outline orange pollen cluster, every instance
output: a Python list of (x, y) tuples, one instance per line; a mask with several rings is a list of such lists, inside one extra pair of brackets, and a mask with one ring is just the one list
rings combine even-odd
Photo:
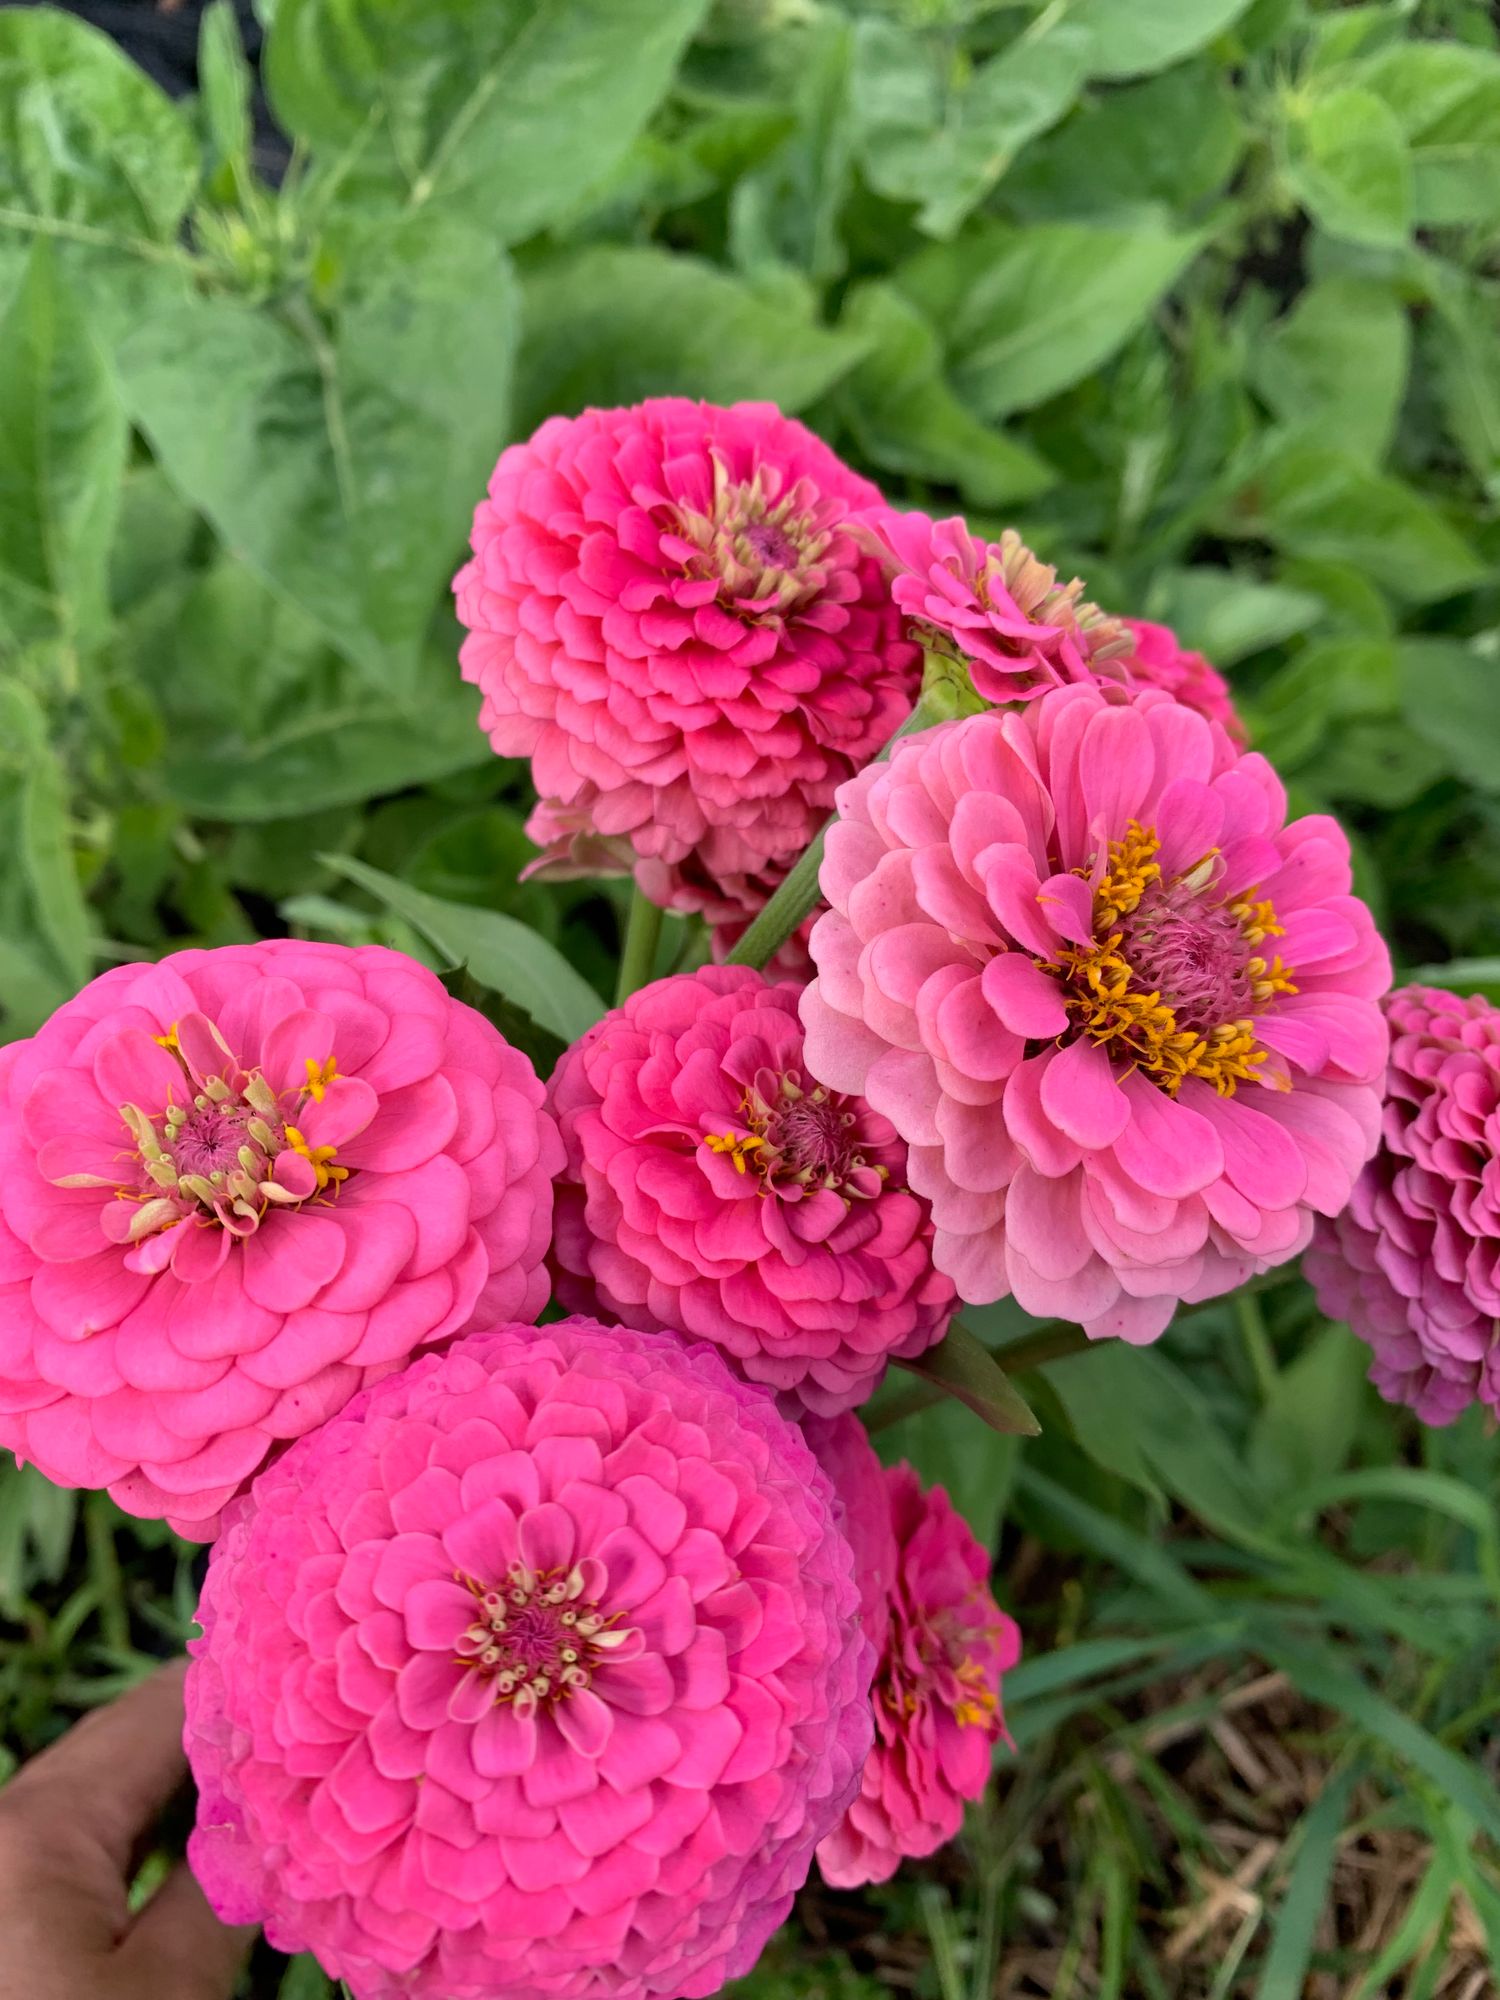
[(1132, 820), (1123, 839), (1110, 843), (1105, 871), (1094, 893), (1094, 938), (1088, 945), (1067, 945), (1049, 970), (1067, 981), (1067, 1003), (1074, 1021), (1093, 1042), (1118, 1052), (1169, 1095), (1175, 1095), (1188, 1076), (1207, 1082), (1222, 1096), (1232, 1096), (1242, 1082), (1259, 1081), (1269, 1053), (1257, 1040), (1255, 1019), (1246, 1011), (1208, 1023), (1183, 1018), (1183, 1002), (1142, 976), (1131, 958), (1130, 932), (1146, 898), (1155, 897), (1167, 921), (1191, 933), (1195, 911), (1210, 942), (1222, 951), (1227, 939), (1234, 947), (1233, 991), (1258, 1009), (1297, 989), (1280, 957), (1242, 951), (1284, 934), (1270, 902), (1248, 896), (1228, 901), (1212, 897), (1215, 851), (1183, 875), (1163, 883), (1157, 833)]

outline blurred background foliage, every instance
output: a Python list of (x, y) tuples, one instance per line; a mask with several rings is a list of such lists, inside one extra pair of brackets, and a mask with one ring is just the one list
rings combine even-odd
[[(665, 392), (771, 399), (802, 416), (897, 498), (1021, 532), (1110, 608), (1165, 620), (1214, 659), (1301, 808), (1335, 810), (1355, 836), (1361, 880), (1406, 973), (1500, 995), (1500, 29), (1477, 0), (266, 0), (257, 11), (212, 5), (0, 9), (0, 1034), (21, 1035), (108, 963), (279, 932), (394, 943), (450, 970), (544, 1063), (613, 988), (620, 887), (524, 884), (526, 772), (491, 758), (458, 672), (448, 584), (495, 453), (549, 413)], [(1494, 1447), (1475, 1420), (1427, 1435), (1372, 1397), (1358, 1347), (1293, 1276), (1182, 1319), (1159, 1348), (1054, 1360), (1024, 1380), (1045, 1432), (1023, 1446), (893, 1385), (872, 1414), (883, 1445), (947, 1484), (990, 1543), (1028, 1644), (1006, 1698), (1019, 1753), (958, 1849), (863, 1898), (813, 1891), (745, 1994), (803, 1996), (1426, 1996), (1478, 2000), (1500, 1981), (1496, 1711), (1500, 1704), (1500, 1556)], [(0, 1770), (183, 1638), (194, 1600), (193, 1558), (166, 1535), (6, 1467), (0, 1501)], [(317, 1967), (261, 1957), (254, 1991), (321, 2000)], [(1028, 1329), (1001, 1308), (972, 1320), (1001, 1345)]]

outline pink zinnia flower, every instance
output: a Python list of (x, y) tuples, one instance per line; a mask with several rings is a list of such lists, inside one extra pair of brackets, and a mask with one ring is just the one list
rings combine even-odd
[(1174, 632), (1168, 626), (1132, 619), (1121, 621), (1133, 639), (1133, 649), (1124, 662), (1131, 686), (1156, 686), (1223, 727), (1237, 747), (1244, 747), (1249, 739), (1224, 678), (1201, 653), (1183, 649)]
[(231, 1512), (210, 1564), (187, 1689), (187, 1745), (201, 1797), (189, 1859), (224, 1920), (262, 1923), (279, 1949), (309, 1949), (364, 2000), (628, 2000), (709, 1995), (750, 1968), (854, 1792), (870, 1741), (871, 1646), (860, 1630), (850, 1547), (835, 1524), (832, 1493), (799, 1433), (708, 1348), (578, 1320), (477, 1333), (375, 1388), (272, 1466)]
[(483, 1313), (534, 1317), (547, 1300), (546, 1253), (560, 1147), (532, 1066), (478, 1014), (450, 998), (432, 972), (391, 950), (274, 940), (112, 968), (59, 1010), (33, 1039), (0, 1048), (0, 1441), (61, 1485), (106, 1488), (123, 1508), (207, 1539), (223, 1506), (280, 1446), (324, 1421), (361, 1387)]
[(826, 818), (836, 785), (876, 753), (910, 710), (919, 679), (919, 649), (905, 641), (878, 562), (858, 545), (846, 524), (881, 496), (805, 428), (765, 403), (717, 407), (680, 398), (652, 398), (639, 406), (547, 420), (529, 441), (504, 451), (473, 521), (473, 557), (456, 578), (464, 676), (483, 690), (481, 721), (498, 753), (530, 757), (541, 803), (529, 830), (558, 867), (632, 866), (652, 900), (721, 921), (756, 909)]
[(876, 1734), (858, 1794), (842, 1821), (816, 1850), (820, 1871), (833, 1887), (853, 1887), (890, 1878), (903, 1858), (929, 1855), (960, 1831), (965, 1802), (981, 1797), (990, 1776), (994, 1744), (1006, 1736), (1000, 1704), (1001, 1679), (1020, 1659), (1019, 1628), (995, 1603), (989, 1588), (989, 1559), (940, 1487), (924, 1492), (910, 1465), (883, 1471), (856, 1420), (844, 1417), (837, 1425), (810, 1426), (808, 1440), (835, 1485), (865, 1588), (885, 1593), (878, 1615), (864, 1610), (880, 1651), (872, 1693)]
[(1478, 1400), (1500, 1415), (1500, 1010), (1484, 998), (1413, 986), (1390, 995), (1386, 1010), (1392, 1033), (1381, 1148), (1356, 1184), (1350, 1206), (1332, 1222), (1320, 1224), (1304, 1264), (1326, 1314), (1346, 1321), (1375, 1350), (1371, 1378), (1387, 1400), (1410, 1405), (1427, 1424), (1447, 1424)]
[(1042, 564), (1012, 529), (997, 543), (983, 542), (959, 516), (935, 522), (924, 513), (882, 508), (866, 517), (865, 532), (892, 569), (891, 596), (909, 620), (908, 630), (926, 646), (965, 662), (976, 693), (987, 703), (1002, 704), (1029, 699), (1061, 685), (1124, 678), (1121, 658), (1130, 648), (1123, 626), (1082, 599), (1082, 581), (1058, 585), (1055, 568)]
[(796, 984), (772, 984), (745, 967), (708, 967), (653, 983), (597, 1024), (558, 1064), (549, 1096), (568, 1150), (553, 1240), (559, 1298), (572, 1308), (712, 1340), (748, 1377), (784, 1392), (790, 1408), (832, 1413), (856, 1405), (875, 1387), (890, 1356), (912, 1357), (940, 1338), (954, 1307), (953, 1287), (933, 1267), (929, 1211), (908, 1189), (905, 1151), (890, 1123), (857, 1097), (820, 1087), (805, 1071)]
[(1237, 754), (1221, 730), (1165, 694), (1080, 687), (1051, 692), (1023, 709), (975, 716), (911, 738), (843, 789), (820, 880), (831, 907), (812, 934), (819, 976), (803, 998), (807, 1069), (831, 1089), (864, 1094), (910, 1144), (910, 1184), (932, 1204), (936, 1261), (971, 1303), (1014, 1294), (1025, 1310), (1141, 1342), (1156, 1337), (1180, 1300), (1209, 1299), (1300, 1252), (1316, 1213), (1337, 1214), (1377, 1140), (1386, 1037), (1378, 1002), (1389, 981), (1389, 959), (1365, 906), (1351, 895), (1348, 843), (1334, 820), (1316, 815), (1285, 825), (1286, 795), (1263, 757)]

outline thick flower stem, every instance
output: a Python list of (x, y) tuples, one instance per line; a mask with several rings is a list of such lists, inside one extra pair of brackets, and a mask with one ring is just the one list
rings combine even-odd
[[(832, 815), (729, 953), (727, 963), (761, 969), (794, 932), (819, 900), (818, 878), (827, 831), (837, 817)], [(924, 693), (902, 725), (897, 729), (872, 762), (887, 758), (898, 740), (946, 718), (943, 710)]]
[(664, 913), (661, 907), (647, 899), (638, 887), (634, 890), (628, 918), (617, 982), (615, 1004), (620, 1005), (651, 978), (654, 967)]

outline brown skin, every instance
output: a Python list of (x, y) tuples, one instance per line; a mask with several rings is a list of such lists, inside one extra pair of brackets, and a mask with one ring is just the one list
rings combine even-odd
[(134, 1857), (187, 1772), (182, 1746), (184, 1664), (165, 1667), (122, 1698), (90, 1716), (29, 1764), (0, 1792), (0, 2000), (228, 2000), (254, 1931), (227, 1928), (217, 1920), (185, 1864), (176, 1866), (143, 1909), (133, 1915), (127, 1901)]

